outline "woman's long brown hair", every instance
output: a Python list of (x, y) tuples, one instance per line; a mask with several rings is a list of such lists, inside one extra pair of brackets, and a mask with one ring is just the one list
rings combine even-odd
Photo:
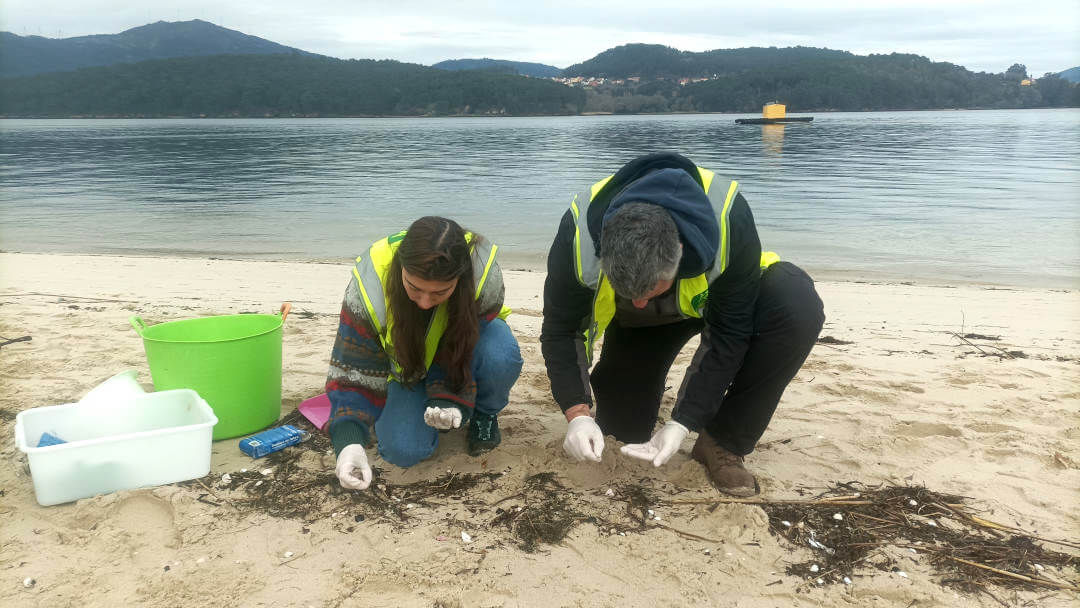
[[(391, 263), (388, 287), (389, 305), (394, 321), (392, 329), (393, 357), (402, 368), (402, 380), (407, 384), (416, 383), (425, 373), (425, 338), (430, 317), (434, 310), (424, 311), (408, 298), (402, 280), (401, 269), (424, 280), (439, 281), (459, 280), (447, 302), (447, 328), (441, 339), (435, 360), (445, 369), (450, 387), (457, 392), (471, 379), (471, 358), (479, 335), (474, 275), (469, 244), (465, 239), (465, 230), (453, 220), (429, 215), (412, 222)], [(474, 234), (473, 245), (481, 238)]]

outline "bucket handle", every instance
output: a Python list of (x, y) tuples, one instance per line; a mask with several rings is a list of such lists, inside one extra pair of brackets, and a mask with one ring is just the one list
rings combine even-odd
[(15, 427), (16, 448), (25, 453), (28, 447), (25, 440), (24, 433), (25, 433), (21, 417), (17, 417)]
[(282, 325), (284, 323), (288, 315), (291, 310), (291, 303), (287, 302), (283, 302), (281, 306), (279, 313), (281, 317)]
[(137, 333), (142, 337), (144, 332), (146, 328), (144, 321), (138, 316), (132, 316), (128, 319), (130, 323)]

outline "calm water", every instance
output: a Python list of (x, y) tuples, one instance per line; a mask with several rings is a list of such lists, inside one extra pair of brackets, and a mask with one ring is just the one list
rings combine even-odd
[(733, 115), (434, 119), (202, 120), (0, 120), (0, 249), (10, 251), (200, 255), (285, 259), (350, 260), (375, 238), (400, 229), (422, 214), (444, 214), (500, 243), (507, 267), (540, 265), (571, 195), (642, 152), (677, 150), (704, 166), (739, 179), (767, 247), (821, 275), (941, 281), (972, 280), (1023, 285), (1080, 287), (1080, 111), (1074, 110), (817, 114), (813, 123), (778, 126), (736, 126)]

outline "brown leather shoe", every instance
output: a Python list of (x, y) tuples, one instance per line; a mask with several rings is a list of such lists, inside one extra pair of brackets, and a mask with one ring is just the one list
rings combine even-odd
[(743, 465), (743, 457), (735, 454), (717, 445), (714, 440), (702, 430), (691, 452), (692, 458), (705, 466), (711, 481), (721, 492), (738, 497), (748, 497), (758, 494), (759, 488), (755, 478)]

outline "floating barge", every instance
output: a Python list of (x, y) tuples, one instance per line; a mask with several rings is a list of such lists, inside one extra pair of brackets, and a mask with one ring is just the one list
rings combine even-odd
[(813, 117), (786, 117), (786, 105), (776, 102), (764, 104), (762, 113), (764, 117), (755, 119), (735, 119), (735, 124), (780, 124), (796, 122), (809, 122), (813, 120)]

